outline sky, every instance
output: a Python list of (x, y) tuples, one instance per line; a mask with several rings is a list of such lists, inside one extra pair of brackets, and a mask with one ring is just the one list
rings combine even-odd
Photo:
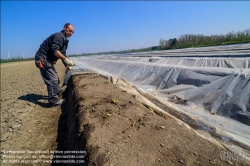
[(69, 39), (69, 45), (67, 51), (67, 55), (87, 53), (94, 53), (110, 51), (117, 51), (150, 47), (159, 45), (159, 41), (161, 38), (165, 40), (172, 38), (178, 38), (184, 34), (204, 34), (202, 35), (225, 34), (234, 31), (234, 32), (243, 31), (250, 28), (250, 1), (1, 1), (1, 58), (7, 60), (8, 56), (13, 57), (23, 56), (26, 58), (34, 56), (40, 45), (47, 37), (54, 33), (61, 31), (65, 23), (70, 23), (74, 25), (75, 32)]

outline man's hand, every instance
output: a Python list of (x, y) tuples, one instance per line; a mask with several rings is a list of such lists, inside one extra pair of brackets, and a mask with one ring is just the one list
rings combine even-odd
[(66, 58), (63, 60), (63, 63), (67, 66), (74, 66), (74, 64), (70, 59)]
[(68, 66), (66, 67), (68, 71), (69, 70), (72, 71), (73, 70), (72, 67)]

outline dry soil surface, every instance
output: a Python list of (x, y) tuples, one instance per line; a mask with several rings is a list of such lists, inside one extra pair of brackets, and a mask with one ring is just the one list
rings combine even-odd
[[(147, 166), (196, 165), (246, 165), (243, 160), (231, 160), (221, 156), (225, 150), (198, 136), (192, 131), (176, 123), (172, 118), (162, 117), (154, 113), (130, 95), (115, 85), (106, 80), (97, 74), (88, 74), (74, 75), (70, 80), (66, 91), (62, 97), (68, 100), (63, 106), (50, 107), (47, 101), (47, 90), (39, 71), (35, 66), (33, 60), (24, 62), (1, 64), (1, 153), (2, 165), (53, 165), (57, 163), (60, 165), (79, 165), (136, 166)], [(65, 69), (62, 63), (58, 62), (55, 66), (62, 83), (65, 75)], [(79, 164), (73, 164), (75, 162)]]

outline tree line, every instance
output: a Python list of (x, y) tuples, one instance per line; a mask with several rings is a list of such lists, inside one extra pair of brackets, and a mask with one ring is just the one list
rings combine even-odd
[(21, 61), (34, 60), (34, 58), (25, 58), (21, 57), (17, 56), (19, 57), (13, 57), (8, 59), (4, 59), (0, 58), (0, 63), (14, 62)]
[[(118, 51), (101, 52), (95, 53), (86, 53), (70, 55), (66, 55), (69, 57), (84, 56), (98, 55), (107, 54), (121, 54), (137, 52), (143, 52), (160, 50), (175, 49), (185, 48), (192, 47), (214, 46), (220, 45), (233, 44), (245, 43), (250, 42), (250, 28), (247, 29), (241, 32), (235, 32), (233, 31), (228, 33), (224, 35), (213, 35), (207, 36), (200, 34), (197, 35), (193, 34), (187, 34), (181, 35), (178, 39), (174, 38), (173, 39), (165, 40), (161, 38), (159, 41), (159, 45), (155, 46), (137, 49), (133, 49)], [(18, 58), (4, 59), (0, 59), (0, 63), (13, 62), (17, 61), (34, 60), (34, 58), (28, 58), (16, 57)]]
[(219, 45), (234, 44), (245, 43), (250, 42), (250, 28), (240, 32), (233, 32), (235, 31), (230, 32), (225, 35), (214, 35), (206, 36), (202, 34), (196, 34), (198, 35), (192, 34), (187, 34), (181, 35), (178, 39), (176, 38), (165, 40), (161, 38), (158, 46), (155, 46), (137, 49), (133, 49), (118, 51), (101, 52), (95, 53), (84, 53), (77, 55), (72, 55), (75, 56), (88, 56), (92, 55), (111, 54), (121, 54), (137, 52), (143, 52), (159, 50), (176, 49), (192, 47), (216, 46)]
[(198, 47), (208, 46), (212, 46), (230, 44), (234, 44), (250, 42), (250, 28), (240, 32), (235, 32), (233, 31), (228, 33), (224, 35), (213, 35), (207, 36), (200, 34), (194, 35), (196, 34), (187, 34), (181, 35), (178, 39), (174, 38), (174, 39), (165, 40), (161, 38), (159, 42), (159, 50), (173, 49), (178, 48)]

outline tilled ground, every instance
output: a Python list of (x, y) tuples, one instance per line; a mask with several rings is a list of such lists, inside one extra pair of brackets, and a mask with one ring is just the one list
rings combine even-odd
[[(86, 74), (76, 75), (71, 78), (66, 93), (62, 96), (68, 100), (62, 107), (49, 107), (47, 100), (47, 90), (38, 70), (35, 66), (33, 61), (10, 63), (1, 65), (1, 154), (3, 165), (12, 165), (9, 160), (13, 161), (14, 165), (50, 165), (52, 157), (61, 152), (72, 152), (69, 154), (74, 154), (76, 150), (80, 153), (78, 161), (84, 161), (88, 163), (78, 165), (105, 165), (109, 166), (134, 165), (163, 165), (167, 166), (172, 165), (247, 165), (241, 160), (230, 160), (220, 155), (226, 150), (221, 149), (208, 141), (198, 136), (192, 131), (178, 124), (171, 118), (158, 116), (151, 111), (125, 91), (96, 74)], [(61, 62), (55, 65), (62, 82), (64, 77), (65, 69)], [(54, 158), (53, 162), (60, 162), (60, 160)], [(14, 164), (14, 159), (20, 162)], [(64, 158), (65, 162), (71, 160)]]
[[(1, 154), (6, 155), (4, 159), (8, 159), (11, 155), (9, 151), (16, 151), (22, 153), (19, 151), (35, 151), (54, 150), (58, 147), (56, 142), (58, 121), (61, 111), (60, 107), (50, 107), (47, 101), (47, 88), (43, 81), (39, 70), (35, 66), (34, 61), (27, 61), (25, 62), (18, 62), (3, 64), (1, 64)], [(60, 61), (56, 66), (57, 70), (62, 82), (63, 82), (64, 74), (65, 70), (63, 65)], [(10, 158), (9, 160), (17, 159), (17, 155), (15, 158)], [(19, 156), (25, 158), (23, 153)], [(18, 163), (17, 165), (22, 165), (22, 163)], [(33, 155), (35, 153), (29, 153)], [(27, 163), (23, 164), (27, 166)], [(8, 165), (9, 163), (4, 164)]]

